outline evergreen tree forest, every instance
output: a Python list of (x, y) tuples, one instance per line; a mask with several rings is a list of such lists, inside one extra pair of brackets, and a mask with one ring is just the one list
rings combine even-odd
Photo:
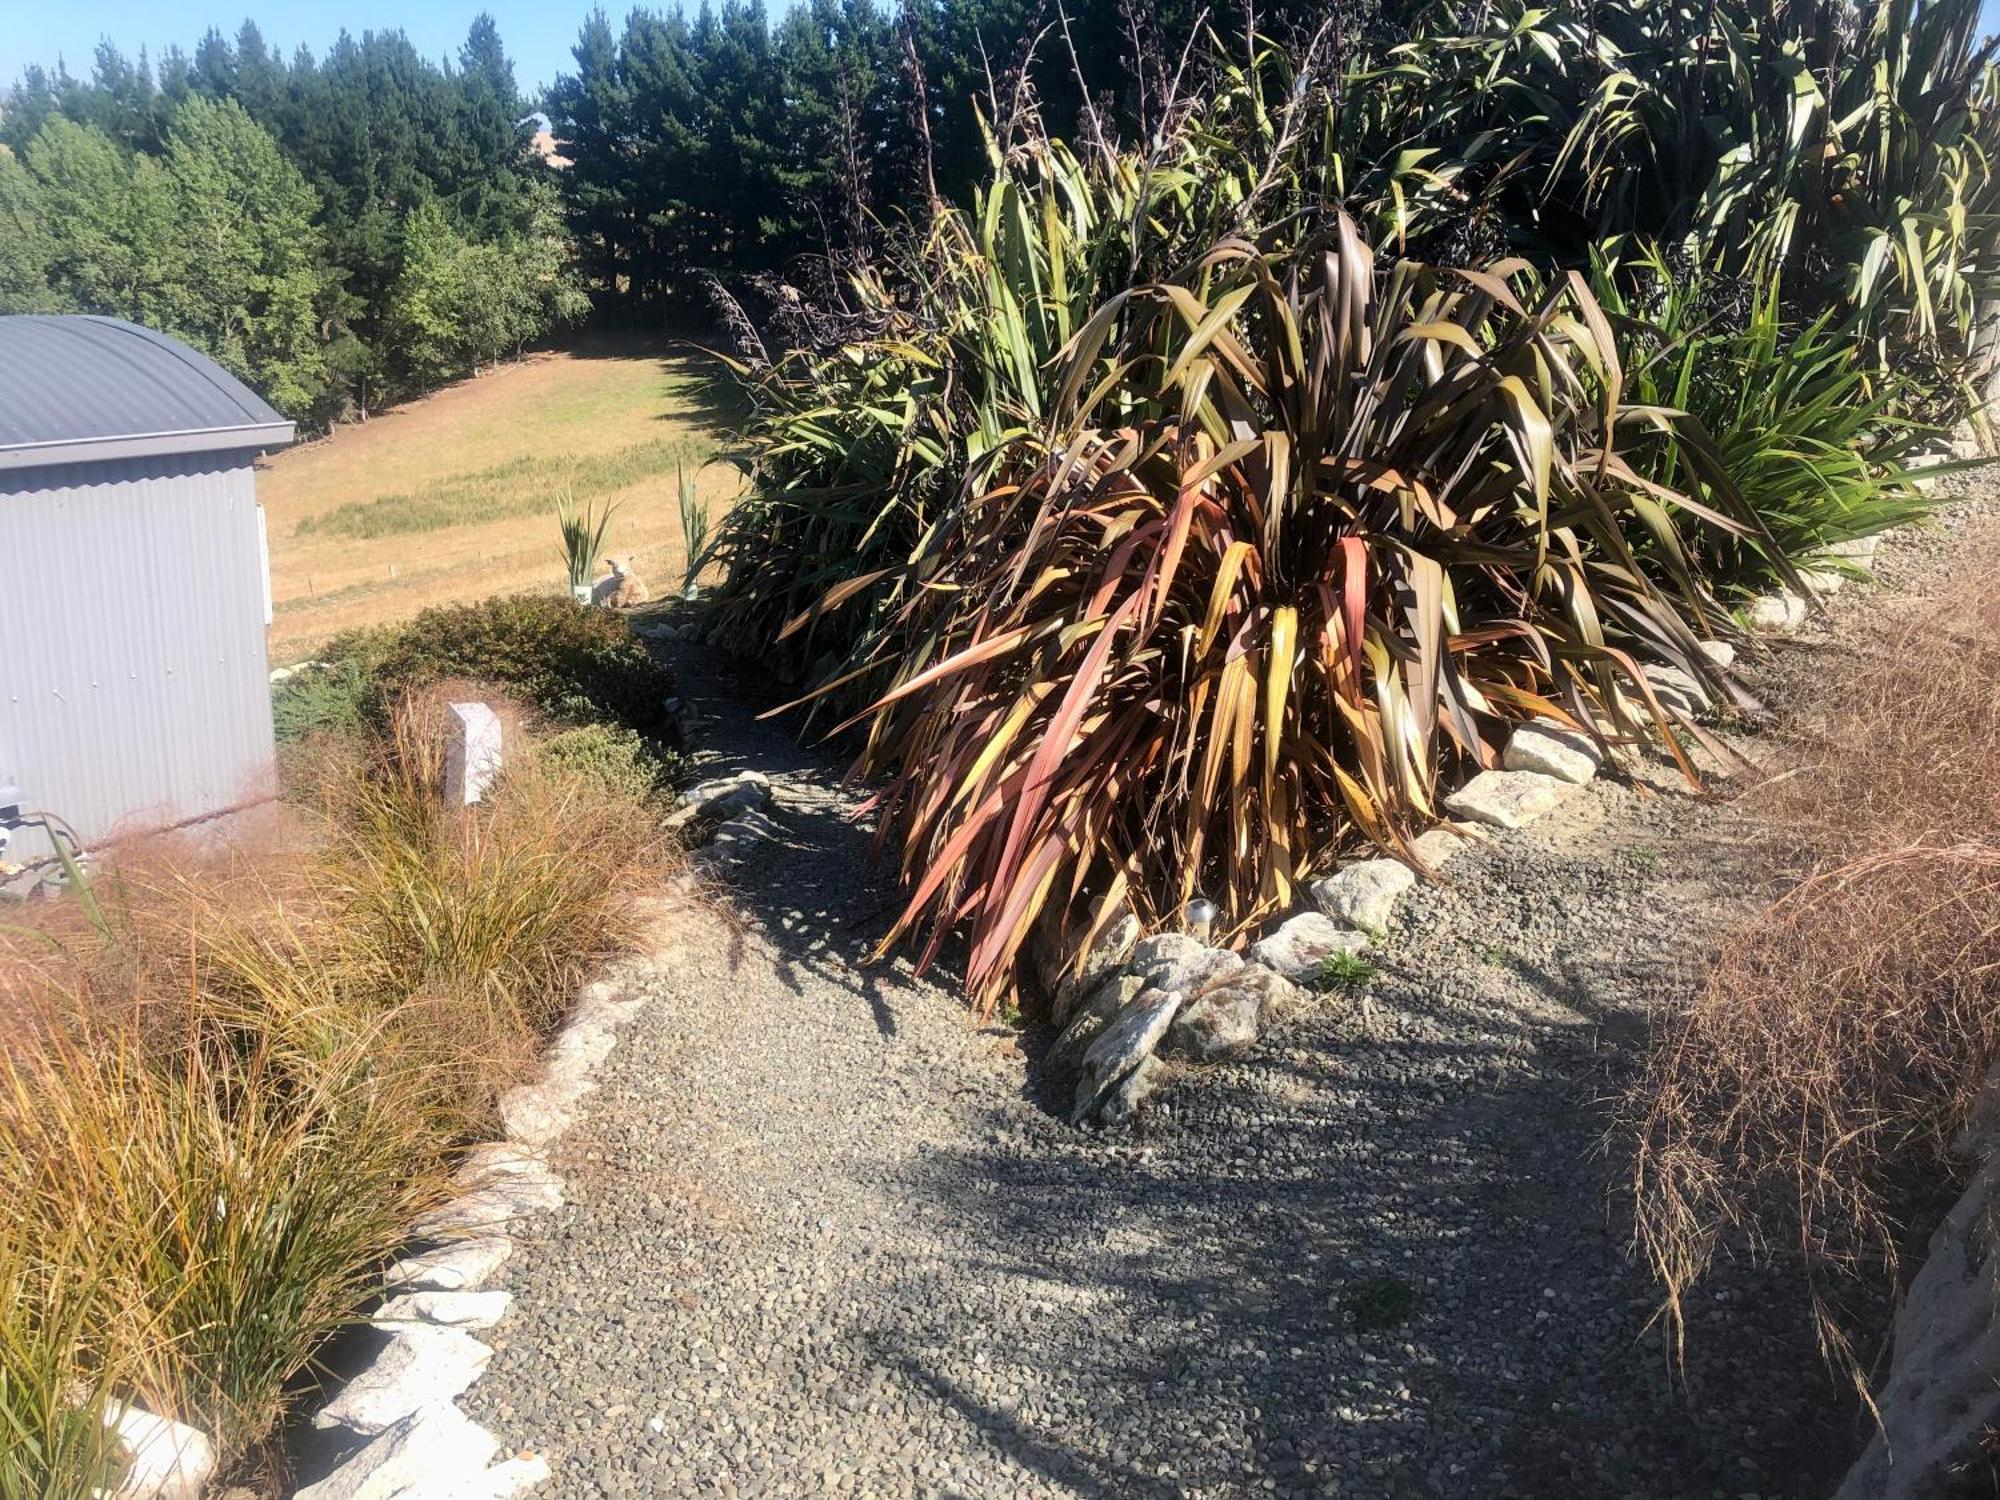
[[(656, 325), (708, 317), (707, 277), (733, 285), (812, 255), (862, 253), (944, 201), (964, 201), (991, 166), (977, 101), (1028, 102), (1061, 130), (1082, 126), (1094, 110), (1125, 124), (1145, 114), (1145, 79), (1163, 80), (1195, 17), (1121, 0), (1081, 0), (1064, 10), (1040, 0), (799, 0), (773, 16), (761, 0), (726, 0), (691, 11), (636, 9), (618, 26), (600, 9), (583, 18), (573, 63), (541, 99), (523, 98), (493, 19), (477, 17), (454, 63), (425, 59), (399, 30), (341, 37), (325, 56), (279, 54), (253, 23), (153, 61), (102, 43), (87, 77), (31, 66), (0, 101), (0, 311), (88, 311), (127, 317), (165, 329), (208, 351), (294, 417), (322, 427), (462, 374), (589, 314)], [(530, 148), (537, 110), (545, 112), (562, 164), (550, 165)]]
[[(601, 8), (588, 15), (573, 53), (576, 67), (552, 86), (544, 105), (559, 148), (573, 163), (560, 182), (593, 284), (628, 304), (671, 298), (694, 268), (756, 273), (824, 252), (845, 259), (900, 222), (924, 222), (937, 202), (965, 203), (993, 166), (979, 111), (1031, 110), (1059, 135), (1128, 128), (1150, 114), (1144, 90), (1169, 85), (1177, 56), (1205, 14), (1182, 0), (909, 0), (895, 8), (864, 0), (797, 0), (773, 18), (761, 0), (725, 0), (692, 13), (635, 9), (618, 28)], [(1258, 11), (1258, 25), (1296, 30), (1309, 19), (1282, 8)]]
[(0, 107), (0, 312), (90, 312), (124, 317), (168, 331), (211, 354), (291, 416), (320, 427), (454, 377), (516, 350), (589, 310), (552, 172), (531, 150), (532, 103), (521, 98), (494, 22), (475, 19), (454, 66), (425, 60), (399, 31), (341, 38), (325, 56), (279, 56), (247, 22), (232, 42), (211, 31), (190, 55), (170, 50), (157, 67), (101, 44), (88, 78), (30, 67)]

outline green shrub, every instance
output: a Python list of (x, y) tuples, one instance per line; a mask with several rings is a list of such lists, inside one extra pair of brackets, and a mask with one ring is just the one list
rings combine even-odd
[(351, 659), (308, 665), (277, 683), (272, 690), (272, 708), (275, 737), (282, 743), (294, 742), (318, 733), (346, 731), (358, 726), (372, 687), (369, 673), (362, 661)]
[[(1911, 384), (1892, 374), (1865, 376), (1854, 357), (1853, 339), (1835, 330), (1826, 314), (1801, 326), (1785, 317), (1773, 292), (1750, 293), (1736, 306), (1729, 288), (1691, 268), (1675, 272), (1655, 250), (1621, 268), (1598, 256), (1592, 285), (1619, 328), (1628, 395), (1636, 403), (1680, 409), (1699, 423), (1728, 486), (1763, 523), (1760, 532), (1730, 532), (1702, 525), (1699, 516), (1682, 515), (1692, 552), (1717, 575), (1753, 587), (1782, 581), (1784, 564), (1807, 565), (1830, 548), (1880, 533), (1925, 515), (1929, 504), (1905, 465), (1926, 430), (1900, 413), (1917, 399)], [(1658, 435), (1629, 446), (1626, 457), (1648, 480), (1704, 497), (1714, 488), (1704, 471), (1690, 465), (1680, 445)]]
[(1872, 366), (1899, 369), (1910, 351), (1942, 351), (1948, 366), (1967, 352), (1980, 306), (2000, 292), (2000, 190), (1990, 168), (2000, 145), (2000, 101), (1990, 44), (1981, 43), (1981, 0), (1858, 0), (1761, 7), (1742, 0), (1505, 0), (1473, 11), (1441, 0), (1424, 8), (1384, 82), (1425, 112), (1419, 135), (1442, 161), (1476, 158), (1485, 165), (1466, 185), (1473, 199), (1491, 209), (1511, 241), (1559, 262), (1582, 263), (1589, 246), (1626, 235), (1688, 245), (1702, 267), (1777, 285), (1788, 303), (1855, 325)]
[(536, 758), (578, 778), (582, 783), (610, 794), (626, 795), (643, 799), (655, 797), (678, 777), (680, 767), (673, 757), (660, 755), (638, 734), (617, 725), (593, 724), (566, 729), (546, 736), (535, 745)]
[(426, 610), (400, 629), (346, 636), (328, 646), (329, 657), (364, 663), (371, 683), (362, 708), (372, 723), (384, 724), (393, 705), (412, 690), (443, 681), (462, 679), (495, 684), (560, 722), (610, 720), (652, 738), (672, 737), (675, 722), (667, 703), (676, 693), (672, 672), (654, 659), (620, 616), (557, 596), (515, 595)]

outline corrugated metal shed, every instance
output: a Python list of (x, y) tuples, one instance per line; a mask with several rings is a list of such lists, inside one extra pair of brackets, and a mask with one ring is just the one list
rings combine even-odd
[[(267, 591), (253, 465), (257, 451), (291, 441), (293, 427), (213, 361), (155, 332), (108, 318), (0, 316), (0, 486), (0, 531), (8, 541), (0, 570), (0, 783), (18, 783), (31, 810), (51, 812), (73, 825), (87, 846), (116, 834), (201, 819), (270, 795), (273, 747), (265, 641)], [(9, 859), (36, 859), (48, 848), (36, 835), (15, 840)]]

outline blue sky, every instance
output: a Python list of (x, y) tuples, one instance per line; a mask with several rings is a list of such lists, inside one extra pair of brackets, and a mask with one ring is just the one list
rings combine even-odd
[[(12, 81), (28, 62), (51, 64), (61, 55), (75, 72), (86, 73), (95, 43), (107, 35), (133, 56), (143, 43), (155, 56), (173, 42), (189, 48), (210, 25), (233, 35), (246, 13), (253, 14), (266, 37), (289, 53), (301, 42), (322, 53), (344, 26), (357, 34), (367, 29), (404, 28), (420, 50), (433, 57), (453, 56), (481, 0), (284, 0), (277, 4), (231, 0), (0, 0), (0, 86)], [(570, 65), (569, 50), (589, 4), (586, 0), (488, 0), (525, 90), (544, 84)], [(2000, 31), (2000, 0), (1984, 0), (1987, 29)], [(606, 0), (614, 19), (630, 8), (628, 0)], [(771, 10), (780, 10), (785, 0), (772, 0)]]
[[(0, 0), (0, 87), (12, 82), (29, 62), (51, 66), (60, 55), (74, 73), (87, 74), (97, 41), (107, 36), (134, 58), (143, 43), (155, 58), (173, 43), (188, 50), (210, 26), (233, 36), (247, 14), (287, 57), (301, 42), (322, 55), (341, 31), (404, 29), (420, 51), (433, 58), (454, 57), (472, 18), (483, 8), (494, 15), (523, 89), (531, 91), (572, 66), (569, 49), (593, 0), (374, 0), (88, 0)], [(617, 19), (632, 7), (631, 0), (606, 0), (605, 9)]]

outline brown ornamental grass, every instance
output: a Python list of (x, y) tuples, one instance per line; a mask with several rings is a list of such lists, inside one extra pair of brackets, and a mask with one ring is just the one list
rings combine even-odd
[(1665, 1288), (1668, 1326), (1679, 1343), (1684, 1298), (1721, 1252), (1738, 1247), (1800, 1268), (1826, 1354), (1860, 1383), (1869, 1353), (1854, 1344), (1854, 1293), (1897, 1283), (1910, 1196), (1961, 1179), (1967, 1164), (1956, 1152), (2000, 1050), (2000, 695), (2000, 610), (1990, 573), (1948, 579), (1937, 604), (1823, 675), (1810, 726), (1789, 749), (1794, 762), (1755, 802), (1782, 892), (1726, 945), (1710, 978), (1692, 1003), (1659, 1019), (1647, 1067), (1626, 1098), (1621, 1138), (1637, 1141), (1633, 1170), (1639, 1247)]
[(85, 1496), (102, 1483), (107, 1455), (97, 1429), (105, 1402), (130, 1399), (214, 1435), (230, 1475), (270, 1489), (282, 1484), (282, 1454), (271, 1438), (306, 1389), (324, 1343), (357, 1315), (416, 1212), (440, 1199), (453, 1148), (490, 1130), (496, 1093), (523, 1074), (586, 968), (633, 940), (636, 896), (669, 867), (656, 808), (556, 760), (521, 754), (484, 806), (455, 813), (441, 803), (436, 701), (422, 697), (398, 712), (386, 737), (312, 741), (283, 836), (264, 846), (202, 855), (168, 845), (120, 850), (92, 879), (95, 903), (43, 903), (0, 933), (0, 1292), (0, 1495)]

